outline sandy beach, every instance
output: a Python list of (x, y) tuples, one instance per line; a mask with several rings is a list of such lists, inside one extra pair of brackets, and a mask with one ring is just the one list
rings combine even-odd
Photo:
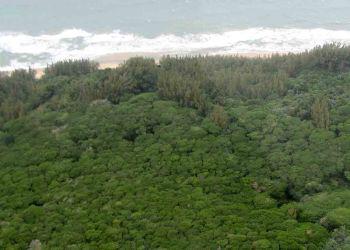
[[(109, 54), (99, 57), (95, 59), (99, 64), (99, 68), (101, 69), (114, 68), (118, 67), (126, 61), (131, 58), (136, 57), (140, 57), (153, 58), (157, 63), (163, 56), (188, 56), (207, 55), (211, 55), (206, 51), (201, 51), (194, 53), (168, 53), (146, 52), (133, 52), (117, 53)], [(280, 54), (287, 54), (284, 52), (243, 52), (245, 53), (240, 53), (222, 54), (222, 55), (235, 57), (236, 56), (250, 58), (257, 58), (259, 57), (264, 58), (269, 57), (273, 55)], [(44, 68), (36, 68), (36, 78), (39, 79), (44, 75)], [(12, 72), (5, 72), (5, 73), (9, 74)]]
[[(101, 69), (117, 67), (123, 63), (127, 60), (133, 57), (142, 57), (153, 58), (158, 62), (162, 57), (167, 56), (187, 56), (208, 55), (212, 55), (205, 51), (200, 51), (192, 53), (165, 53), (149, 52), (127, 53), (117, 53), (109, 54), (100, 57), (95, 60), (99, 63)], [(287, 53), (275, 52), (242, 52), (238, 53), (222, 54), (228, 56), (240, 56), (250, 58), (269, 57), (275, 54), (285, 54)]]

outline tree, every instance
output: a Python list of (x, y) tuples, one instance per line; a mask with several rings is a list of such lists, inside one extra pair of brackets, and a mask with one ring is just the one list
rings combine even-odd
[(325, 97), (318, 97), (314, 102), (311, 108), (311, 115), (314, 125), (319, 128), (328, 129), (330, 125), (330, 115), (328, 101)]
[(342, 226), (349, 227), (350, 225), (350, 209), (348, 208), (344, 208), (340, 207), (329, 212), (326, 217), (328, 224), (332, 227), (338, 227)]
[(139, 93), (155, 91), (156, 87), (156, 84), (158, 76), (157, 67), (155, 63), (154, 59), (150, 59), (139, 57), (135, 57), (137, 58), (132, 58), (127, 61), (121, 68), (121, 78), (124, 83), (126, 89), (133, 93)]
[(224, 128), (226, 128), (227, 127), (229, 122), (229, 118), (223, 107), (218, 105), (214, 105), (214, 107), (212, 111), (210, 116), (211, 116), (212, 121), (216, 123), (219, 127)]
[(45, 77), (64, 76), (75, 76), (82, 75), (90, 73), (97, 71), (99, 65), (97, 62), (91, 61), (87, 59), (81, 59), (79, 60), (67, 60), (58, 62), (47, 66), (45, 70)]

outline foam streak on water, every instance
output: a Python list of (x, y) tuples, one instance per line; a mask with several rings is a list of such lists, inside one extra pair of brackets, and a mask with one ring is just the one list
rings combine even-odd
[(36, 67), (43, 67), (48, 63), (55, 62), (60, 60), (78, 58), (87, 58), (94, 59), (100, 56), (113, 53), (144, 52), (171, 53), (171, 54), (182, 53), (222, 54), (256, 52), (301, 52), (326, 43), (335, 42), (339, 42), (345, 44), (350, 44), (350, 31), (320, 29), (283, 29), (261, 28), (249, 28), (251, 29), (227, 31), (223, 33), (191, 34), (180, 36), (170, 34), (162, 35), (152, 38), (147, 38), (132, 34), (123, 33), (119, 31), (115, 31), (110, 33), (94, 34), (78, 29), (73, 29), (65, 30), (59, 34), (49, 35), (32, 36), (21, 33), (0, 32), (0, 70), (12, 70), (18, 68), (25, 68), (29, 66)]

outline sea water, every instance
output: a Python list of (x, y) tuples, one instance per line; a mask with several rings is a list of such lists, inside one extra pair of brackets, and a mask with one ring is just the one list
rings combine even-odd
[(96, 58), (103, 55), (121, 52), (191, 53), (224, 54), (247, 52), (300, 52), (326, 43), (335, 42), (350, 44), (350, 0), (344, 0), (153, 0), (0, 0), (0, 71), (26, 67), (42, 67), (49, 63), (70, 58)]

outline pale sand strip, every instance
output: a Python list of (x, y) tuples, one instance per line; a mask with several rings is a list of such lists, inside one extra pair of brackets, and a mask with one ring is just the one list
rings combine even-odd
[[(140, 57), (153, 58), (158, 62), (163, 57), (168, 55), (171, 56), (186, 56), (207, 55), (211, 55), (206, 51), (198, 51), (200, 52), (192, 53), (154, 53), (150, 52), (128, 53), (118, 53), (110, 54), (97, 58), (96, 61), (99, 62), (101, 69), (114, 68), (119, 66), (127, 60), (133, 57)], [(259, 58), (257, 57), (267, 58), (277, 54), (288, 54), (285, 52), (248, 52), (244, 53), (240, 53), (220, 54), (217, 55), (231, 56), (235, 57), (234, 56), (250, 58)]]
[[(168, 55), (173, 57), (178, 56), (180, 57), (183, 56), (210, 55), (207, 51), (200, 51), (195, 53), (155, 53), (149, 52), (127, 53), (120, 53), (108, 54), (95, 59), (99, 64), (99, 69), (115, 68), (118, 67), (130, 58), (137, 57), (153, 58), (158, 63), (161, 58)], [(243, 53), (222, 54), (220, 55), (229, 56), (234, 56), (250, 58), (267, 58), (277, 54), (283, 55), (288, 53), (278, 52), (247, 52)], [(41, 68), (36, 69), (36, 78), (39, 79), (44, 75), (44, 70), (45, 69)], [(5, 72), (9, 74), (11, 72)]]

